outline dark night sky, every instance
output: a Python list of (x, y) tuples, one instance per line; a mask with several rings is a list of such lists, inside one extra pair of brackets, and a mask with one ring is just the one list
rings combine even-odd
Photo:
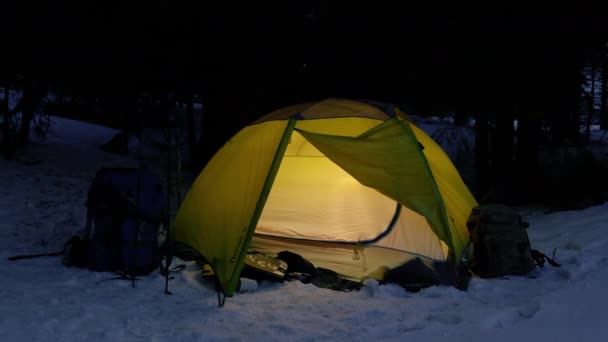
[[(343, 97), (392, 102), (407, 108), (408, 113), (439, 114), (452, 113), (504, 122), (511, 128), (503, 142), (510, 152), (496, 155), (513, 160), (512, 119), (519, 118), (517, 155), (518, 164), (531, 185), (538, 181), (527, 172), (537, 157), (535, 148), (540, 142), (541, 127), (551, 126), (554, 141), (569, 142), (579, 139), (582, 70), (592, 57), (597, 65), (604, 64), (608, 39), (608, 21), (600, 4), (578, 2), (574, 5), (526, 3), (487, 4), (443, 3), (428, 1), (380, 1), (366, 2), (309, 0), (244, 2), (156, 0), (6, 1), (0, 5), (0, 85), (9, 84), (14, 88), (36, 83), (62, 93), (76, 96), (90, 107), (75, 109), (77, 119), (99, 122), (99, 117), (127, 130), (155, 120), (165, 123), (170, 95), (186, 100), (198, 94), (203, 102), (205, 134), (201, 135), (199, 160), (205, 160), (239, 129), (272, 110), (294, 103), (332, 97)], [(143, 93), (163, 104), (146, 113), (146, 120), (133, 119), (137, 100)], [(79, 117), (83, 113), (97, 115), (92, 119)]]
[(190, 1), (70, 1), (64, 0), (51, 2), (20, 1), (3, 4), (1, 29), (5, 44), (2, 66), (6, 74), (28, 71), (41, 78), (77, 91), (90, 88), (95, 91), (114, 86), (156, 89), (181, 87), (189, 81), (204, 89), (216, 87), (275, 95), (287, 102), (310, 98), (333, 96), (366, 97), (397, 102), (409, 102), (439, 96), (448, 101), (453, 88), (478, 83), (479, 69), (495, 67), (498, 77), (508, 76), (509, 68), (497, 69), (495, 60), (521, 56), (532, 50), (546, 56), (606, 44), (606, 22), (598, 8), (580, 4), (576, 7), (561, 5), (471, 5), (459, 3), (408, 2), (401, 4), (379, 1), (363, 4), (352, 2), (295, 1), (247, 2), (231, 4)]

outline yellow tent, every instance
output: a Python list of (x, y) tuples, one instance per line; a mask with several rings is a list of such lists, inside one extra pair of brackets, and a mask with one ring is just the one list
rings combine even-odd
[(272, 255), (284, 250), (298, 253), (316, 266), (331, 269), (350, 279), (361, 280), (367, 277), (381, 278), (383, 269), (397, 267), (417, 256), (439, 261), (458, 261), (469, 239), (465, 222), (476, 202), (447, 155), (432, 139), (394, 107), (340, 99), (330, 99), (319, 102), (292, 106), (271, 113), (241, 130), (218, 151), (197, 178), (179, 209), (171, 235), (173, 242), (211, 265), (226, 295), (232, 295), (237, 286), (246, 253), (253, 250)]

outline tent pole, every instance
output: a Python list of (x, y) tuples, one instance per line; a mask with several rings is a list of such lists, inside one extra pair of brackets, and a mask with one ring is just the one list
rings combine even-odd
[(229, 291), (237, 287), (240, 273), (243, 267), (245, 257), (247, 253), (246, 247), (248, 246), (252, 238), (258, 221), (269, 194), (273, 182), (277, 173), (293, 131), (297, 122), (295, 118), (290, 118), (284, 131), (283, 135), (275, 153), (274, 157), (267, 175), (255, 208), (253, 215), (247, 228), (247, 232), (243, 244), (243, 249), (241, 250), (237, 260), (237, 265), (228, 286)]

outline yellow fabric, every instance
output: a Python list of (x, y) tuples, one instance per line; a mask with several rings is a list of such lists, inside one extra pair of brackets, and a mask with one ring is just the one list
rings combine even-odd
[[(371, 240), (376, 238), (386, 230), (395, 214), (396, 202), (373, 189), (363, 185), (326, 157), (293, 157), (285, 156), (275, 179), (269, 196), (256, 228), (256, 234), (262, 234), (301, 239), (353, 242)], [(292, 137), (299, 134), (295, 131)]]
[[(300, 134), (296, 131), (292, 135), (269, 197), (257, 227), (256, 234), (311, 240), (356, 242), (374, 239), (385, 232), (395, 213), (395, 201), (373, 189), (363, 185), (326, 157)], [(390, 233), (372, 245), (428, 256), (436, 260), (445, 260), (446, 254), (436, 235), (423, 216), (403, 207), (399, 217)], [(359, 118), (344, 118), (300, 121), (298, 127), (327, 133), (338, 130), (341, 135), (356, 136), (382, 123), (381, 121)]]
[(425, 256), (435, 260), (445, 261), (447, 257), (447, 251), (442, 248), (448, 246), (441, 243), (436, 234), (430, 226), (428, 221), (421, 215), (403, 206), (398, 219), (389, 233), (380, 240), (373, 243), (373, 246), (383, 247)]
[[(355, 137), (382, 123), (380, 120), (363, 118), (334, 118), (330, 119), (306, 120), (297, 121), (295, 128), (309, 132), (334, 135)], [(294, 131), (290, 138), (285, 154), (285, 156), (294, 157), (310, 157), (312, 156), (319, 157), (324, 155), (304, 138), (301, 134)]]
[(328, 99), (319, 102), (309, 107), (301, 113), (301, 116), (306, 119), (319, 119), (328, 118), (351, 117), (360, 117), (377, 119), (382, 120), (390, 119), (383, 111), (372, 105), (357, 101), (342, 99)]
[(383, 123), (385, 120), (374, 119), (359, 117), (346, 117), (342, 118), (329, 118), (310, 120), (301, 120), (296, 123), (296, 129), (302, 130), (307, 132), (339, 136), (356, 137)]
[(477, 202), (465, 184), (449, 157), (434, 140), (418, 127), (410, 123), (410, 126), (417, 139), (424, 147), (423, 151), (426, 157), (434, 176), (436, 182), (445, 204), (446, 210), (451, 222), (451, 227), (455, 256), (459, 258), (464, 248), (469, 242), (469, 235), (466, 226), (466, 222), (473, 207), (478, 206)]
[(287, 120), (292, 117), (297, 115), (305, 110), (315, 103), (305, 103), (303, 104), (298, 104), (282, 108), (265, 115), (254, 122), (254, 125), (260, 123), (269, 121), (282, 120)]
[[(276, 152), (287, 125), (287, 121), (272, 121), (244, 128), (228, 142), (221, 149), (210, 161), (191, 187), (181, 206), (171, 231), (171, 236), (174, 241), (189, 245), (201, 253), (212, 266), (220, 281), (224, 285), (231, 282), (239, 254), (245, 246), (243, 244), (264, 184)], [(233, 289), (224, 289), (228, 296)]]
[(294, 105), (276, 110), (255, 121), (255, 124), (268, 121), (279, 120), (286, 120), (295, 116), (298, 116), (303, 119), (345, 118), (346, 117), (351, 117), (355, 118), (359, 117), (370, 118), (384, 121), (390, 118), (384, 112), (372, 105), (352, 100), (333, 98), (314, 103), (307, 103)]
[(392, 119), (357, 137), (343, 137), (299, 131), (304, 137), (326, 156), (345, 170), (361, 183), (373, 188), (422, 215), (427, 219), (438, 237), (452, 248), (452, 242), (450, 228), (445, 214), (441, 197), (423, 155), (420, 151), (419, 145), (410, 128), (408, 122), (396, 119)]
[[(469, 239), (466, 227), (466, 220), (472, 208), (477, 204), (448, 157), (432, 139), (397, 111), (398, 118), (389, 119), (382, 111), (369, 104), (346, 100), (330, 99), (321, 102), (292, 106), (272, 113), (240, 131), (214, 156), (195, 181), (179, 210), (171, 232), (172, 240), (188, 245), (200, 253), (212, 266), (226, 294), (230, 296), (235, 289), (241, 263), (238, 258), (249, 248), (248, 240), (264, 202), (264, 185), (267, 180), (272, 180), (272, 170), (278, 171), (275, 185), (280, 186), (285, 181), (294, 183), (307, 172), (328, 173), (325, 183), (314, 185), (329, 191), (330, 176), (344, 176), (344, 181), (359, 181), (354, 188), (369, 192), (366, 186), (393, 200), (380, 199), (373, 203), (401, 203), (412, 211), (402, 211), (393, 231), (371, 246), (363, 248), (373, 250), (368, 261), (371, 267), (395, 267), (410, 257), (404, 250), (443, 260), (445, 256), (445, 245), (459, 257)], [(375, 269), (369, 269), (360, 261), (354, 263), (347, 260), (353, 245), (336, 243), (333, 247), (342, 256), (324, 260), (323, 242), (298, 241), (304, 252), (308, 245), (315, 245), (315, 264), (342, 267), (340, 271), (355, 270), (352, 276), (361, 278)], [(315, 193), (303, 181), (299, 193), (290, 198), (288, 190), (276, 188), (284, 193), (274, 199), (272, 189), (266, 203), (271, 215), (274, 203), (290, 200), (296, 207), (299, 198), (313, 209)], [(291, 215), (279, 212), (282, 229), (277, 235), (288, 235), (291, 228), (297, 237), (324, 239), (324, 235), (301, 235), (287, 225)], [(284, 156), (277, 152), (286, 131), (291, 131), (288, 118), (297, 118), (296, 129), (287, 146)], [(382, 219), (373, 218), (365, 224), (389, 220), (387, 212), (395, 210), (391, 204), (389, 209), (372, 207)], [(379, 228), (365, 236), (362, 226), (353, 230), (345, 240), (364, 238), (377, 234)], [(309, 159), (331, 161), (331, 166), (303, 166), (300, 162)], [(282, 169), (272, 165), (276, 155), (285, 162)], [(262, 210), (260, 229), (268, 222)], [(419, 143), (425, 147), (421, 152)], [(335, 231), (330, 236), (339, 236)]]

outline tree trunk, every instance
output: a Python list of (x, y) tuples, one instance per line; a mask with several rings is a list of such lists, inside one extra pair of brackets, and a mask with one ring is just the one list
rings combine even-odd
[(212, 88), (207, 89), (204, 93), (203, 101), (204, 105), (203, 110), (200, 131), (200, 138), (198, 142), (196, 162), (194, 166), (200, 171), (223, 144), (238, 131), (238, 127), (237, 120), (239, 104), (240, 101), (244, 101), (245, 97), (240, 97), (238, 92), (233, 85), (217, 80)]
[(29, 141), (30, 124), (34, 116), (34, 111), (36, 106), (34, 102), (35, 102), (34, 88), (31, 79), (26, 77), (24, 80), (24, 85), (22, 101), (22, 105), (21, 107), (22, 111), (21, 124), (18, 137), (18, 141), (19, 145), (26, 145)]
[(538, 196), (538, 191), (539, 149), (539, 136), (541, 132), (541, 119), (536, 115), (532, 114), (528, 114), (519, 117), (518, 129), (517, 133), (518, 139), (516, 148), (517, 182), (520, 188), (517, 190), (528, 200), (534, 199)]
[(466, 126), (467, 124), (468, 118), (467, 113), (466, 115), (464, 111), (456, 111), (454, 117), (454, 123), (453, 121), (454, 126)]
[(601, 89), (601, 93), (600, 114), (599, 112), (600, 120), (600, 128), (603, 130), (608, 130), (608, 106), (607, 102), (608, 96), (608, 54), (607, 56), (608, 50), (602, 56), (601, 61), (602, 59), (602, 66)]
[(485, 195), (486, 195), (489, 189), (490, 159), (489, 146), (490, 142), (489, 137), (489, 128), (487, 115), (484, 113), (479, 113), (476, 115), (475, 128), (476, 135), (475, 146), (475, 158), (476, 180), (476, 197), (480, 199)]
[(495, 124), (496, 124), (491, 146), (492, 152), (492, 178), (491, 180), (492, 188), (497, 191), (502, 200), (507, 200), (509, 189), (511, 189), (513, 180), (512, 173), (514, 145), (514, 114), (509, 111), (498, 112)]
[[(194, 111), (194, 106), (193, 95), (190, 89), (187, 92), (187, 104), (186, 108), (187, 132), (188, 145), (190, 158), (190, 164), (193, 169), (193, 171), (197, 169), (197, 162), (196, 158), (198, 157), (197, 146), (196, 128), (195, 125), (196, 123)], [(202, 131), (203, 126), (202, 122), (200, 129)]]
[(9, 107), (9, 95), (10, 91), (8, 86), (5, 86), (4, 89), (3, 113), (3, 127), (2, 125), (3, 133), (3, 138), (2, 142), (4, 155), (5, 159), (12, 159), (14, 151), (11, 135), (9, 123), (10, 116)]
[(595, 80), (596, 82), (595, 76), (596, 70), (595, 66), (595, 62), (592, 58), (591, 63), (591, 86), (590, 93), (588, 99), (589, 103), (588, 104), (588, 110), (586, 114), (587, 115), (586, 124), (585, 137), (585, 141), (588, 145), (590, 142), (590, 135), (593, 116), (595, 115), (594, 101), (595, 97)]

